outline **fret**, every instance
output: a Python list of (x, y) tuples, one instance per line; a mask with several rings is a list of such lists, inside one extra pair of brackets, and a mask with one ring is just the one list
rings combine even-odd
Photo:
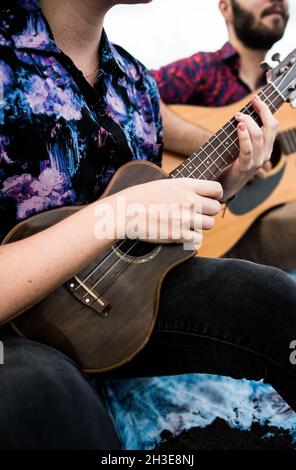
[(271, 83), (265, 87), (258, 95), (265, 103), (270, 105), (274, 108), (270, 110), (273, 113), (283, 104), (284, 100), (275, 86)]
[[(217, 158), (216, 158), (217, 154), (217, 150), (215, 146), (213, 145), (212, 144), (211, 139), (210, 139), (207, 147), (203, 149), (205, 155), (205, 159), (204, 161), (206, 165), (216, 168), (220, 171), (220, 168), (217, 162)], [(212, 148), (210, 155), (207, 153), (207, 148), (210, 147)], [(217, 156), (221, 158), (222, 158), (221, 154)], [(212, 155), (214, 155), (214, 159), (212, 159)]]
[(218, 141), (220, 146), (224, 149), (223, 152), (223, 159), (228, 162), (230, 157), (231, 160), (233, 160), (239, 151), (237, 132), (236, 125), (234, 120), (231, 120), (228, 125), (223, 127), (215, 136)]
[(217, 176), (217, 174), (210, 168), (205, 167), (205, 170), (199, 174), (199, 179), (212, 180), (212, 179), (216, 180)]
[(271, 101), (270, 97), (266, 96), (266, 95), (263, 90), (260, 94), (263, 100), (269, 107), (272, 113), (274, 113), (277, 109), (276, 105)]
[(183, 166), (180, 171), (180, 172), (183, 178), (184, 177), (190, 177), (188, 176), (192, 173), (186, 164), (183, 164)]
[(197, 168), (196, 167), (192, 162), (191, 160), (188, 160), (188, 163), (186, 167), (190, 173), (190, 175), (195, 173), (193, 172), (195, 172)]
[(203, 176), (208, 175), (212, 178), (215, 177), (215, 173), (214, 168), (212, 168), (211, 164), (207, 164), (205, 156), (202, 151), (198, 157), (201, 161), (201, 162), (198, 166), (198, 178), (205, 177)]
[(186, 177), (184, 173), (183, 175), (184, 169), (184, 164), (182, 164), (182, 165), (178, 167), (171, 173), (171, 177), (175, 178), (180, 177)]
[(281, 141), (283, 149), (283, 152), (286, 154), (290, 154), (296, 151), (296, 141), (295, 130), (293, 129), (281, 133)]
[(171, 172), (171, 176), (175, 178), (178, 177), (195, 177), (194, 174), (197, 168), (196, 167), (190, 160), (191, 159), (188, 159), (180, 165), (172, 174)]
[(293, 151), (294, 145), (292, 137), (290, 134), (289, 130), (287, 131), (286, 132), (286, 136), (288, 144), (289, 153), (292, 153)]
[(280, 135), (280, 140), (282, 151), (285, 155), (288, 155), (290, 152), (291, 154), (289, 146), (289, 141), (287, 137), (287, 132), (282, 132)]
[(233, 135), (228, 135), (230, 134), (226, 132), (225, 128), (223, 128), (216, 134), (216, 138), (219, 142), (220, 146), (223, 146), (227, 153), (231, 155), (233, 154), (233, 151), (235, 151), (239, 150), (239, 146), (237, 144), (238, 140), (236, 126), (233, 126), (233, 132), (232, 130)]
[(292, 143), (292, 152), (295, 152), (296, 150), (296, 130), (294, 127), (293, 129), (289, 129), (288, 132), (289, 135)]

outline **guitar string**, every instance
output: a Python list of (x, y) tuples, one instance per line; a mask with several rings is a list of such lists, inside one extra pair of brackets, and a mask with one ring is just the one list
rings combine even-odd
[[(97, 282), (94, 284), (90, 290), (92, 292), (95, 287), (123, 260), (127, 255), (137, 244), (143, 241), (137, 240), (121, 258), (117, 259), (117, 262), (110, 266), (110, 267), (104, 275), (103, 277), (99, 278)], [(268, 86), (266, 90), (259, 92), (264, 96), (262, 101), (266, 102), (269, 101), (273, 94), (277, 93), (276, 100), (280, 98), (281, 103), (282, 99), (279, 95), (278, 97), (278, 92), (276, 88), (271, 85), (270, 84), (270, 88), (272, 87), (272, 92), (270, 96), (266, 96), (265, 94), (268, 90)], [(236, 132), (236, 128), (228, 137), (228, 138), (224, 139), (218, 147), (207, 157), (209, 157), (225, 142), (229, 139), (230, 136)], [(90, 277), (101, 267), (103, 263), (100, 263), (95, 269), (88, 277)], [(222, 155), (228, 150), (224, 150), (218, 157), (213, 163), (214, 163), (220, 159), (221, 155)], [(226, 127), (224, 126), (225, 130), (234, 125), (231, 121)], [(252, 105), (248, 105), (243, 108), (247, 112)], [(253, 111), (249, 114), (251, 117), (254, 112), (258, 115), (253, 107)], [(108, 257), (111, 257), (112, 255), (117, 256), (115, 253), (111, 252)], [(130, 240), (125, 240), (118, 246), (121, 247), (124, 243), (125, 242)], [(198, 154), (194, 154), (194, 159), (198, 157)], [(194, 170), (196, 171), (203, 163), (202, 163)], [(122, 265), (126, 267), (130, 265), (125, 263), (126, 264)], [(288, 85), (284, 91), (290, 87)], [(275, 109), (276, 111), (276, 106), (272, 103)], [(136, 259), (136, 257), (129, 257), (133, 259)], [(231, 140), (232, 144), (236, 142)], [(206, 173), (207, 169), (201, 176)], [(220, 168), (218, 172), (221, 172)], [(184, 169), (186, 166), (184, 164)], [(86, 294), (83, 298), (87, 295)]]

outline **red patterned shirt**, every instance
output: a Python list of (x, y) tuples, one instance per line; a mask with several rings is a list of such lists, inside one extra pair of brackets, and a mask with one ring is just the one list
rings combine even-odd
[[(215, 52), (199, 52), (188, 58), (179, 60), (152, 72), (157, 80), (162, 100), (168, 104), (186, 104), (208, 106), (224, 106), (238, 101), (242, 99), (251, 92), (250, 88), (239, 78), (240, 62), (240, 57), (238, 53), (228, 41), (222, 48)], [(265, 84), (265, 78), (263, 74), (257, 86), (260, 87)]]

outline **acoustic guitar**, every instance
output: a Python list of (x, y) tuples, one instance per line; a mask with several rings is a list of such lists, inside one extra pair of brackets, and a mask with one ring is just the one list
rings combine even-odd
[[(102, 372), (120, 366), (133, 358), (146, 344), (152, 332), (157, 315), (161, 284), (168, 271), (196, 254), (195, 250), (186, 251), (182, 244), (151, 244), (136, 240), (119, 240), (97, 258), (85, 269), (74, 276), (35, 306), (12, 321), (12, 325), (20, 335), (49, 345), (63, 352), (75, 360), (82, 369), (89, 372)], [(199, 149), (169, 174), (154, 164), (147, 162), (131, 162), (121, 167), (114, 176), (102, 197), (110, 195), (137, 184), (168, 178), (189, 177), (200, 179), (217, 179), (221, 174), (238, 156), (239, 150), (235, 118), (232, 118)], [(274, 113), (286, 101), (294, 102), (296, 95), (296, 48), (285, 60), (272, 70), (269, 83), (260, 91), (259, 95)], [(10, 243), (23, 239), (41, 231), (65, 218), (81, 208), (77, 207), (64, 207), (36, 215), (18, 224), (5, 238), (4, 243)], [(263, 124), (250, 102), (241, 111), (253, 116), (257, 123)]]
[[(266, 180), (255, 179), (243, 188), (229, 204), (226, 210), (221, 212), (216, 218), (216, 224), (212, 230), (205, 232), (203, 243), (198, 252), (199, 256), (214, 258), (223, 256), (240, 240), (254, 222), (268, 210), (289, 202), (296, 201), (296, 112), (286, 103), (276, 114), (279, 124), (280, 131), (277, 138), (271, 160), (274, 167)], [(180, 117), (210, 130), (215, 131), (236, 112), (237, 108), (242, 107), (250, 100), (250, 96), (239, 102), (225, 107), (214, 108), (180, 105), (173, 105), (169, 108)], [(184, 157), (164, 151), (163, 162), (163, 167), (168, 173), (183, 161)]]

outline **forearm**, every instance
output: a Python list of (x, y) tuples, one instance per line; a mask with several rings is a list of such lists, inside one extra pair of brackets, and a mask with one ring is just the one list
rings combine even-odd
[(206, 142), (213, 133), (181, 118), (174, 113), (161, 101), (161, 113), (163, 121), (164, 133), (164, 145), (165, 149), (185, 156), (189, 156)]
[[(6, 245), (0, 246), (0, 267), (1, 289), (2, 293), (0, 299), (0, 323), (3, 323), (31, 307), (89, 264), (96, 256), (110, 245), (112, 240), (95, 238), (95, 225), (96, 221), (94, 210), (99, 201), (81, 210), (48, 229), (26, 239)], [(114, 202), (112, 198), (108, 198), (110, 204)]]

